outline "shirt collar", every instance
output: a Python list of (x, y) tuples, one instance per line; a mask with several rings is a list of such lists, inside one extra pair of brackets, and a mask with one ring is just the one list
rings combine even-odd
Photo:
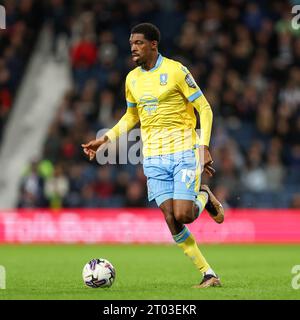
[(163, 60), (163, 56), (159, 53), (158, 52), (158, 56), (155, 66), (149, 70), (148, 71), (144, 69), (141, 67), (140, 67), (142, 72), (152, 72), (159, 68), (161, 65)]

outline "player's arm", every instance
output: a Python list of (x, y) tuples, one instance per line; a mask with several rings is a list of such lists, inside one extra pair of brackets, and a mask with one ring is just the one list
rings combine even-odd
[[(179, 89), (190, 103), (191, 103), (198, 112), (200, 116), (201, 133), (200, 140), (200, 150), (203, 151), (203, 164), (205, 172), (211, 177), (215, 171), (211, 165), (213, 163), (212, 158), (209, 151), (209, 145), (210, 141), (213, 118), (213, 114), (210, 106), (203, 94), (190, 73), (186, 68), (180, 65), (177, 71), (176, 77)], [(202, 157), (199, 158), (202, 159)]]
[(198, 112), (200, 117), (201, 134), (200, 139), (200, 148), (203, 148), (204, 161), (204, 169), (206, 173), (211, 177), (215, 172), (212, 166), (213, 161), (209, 151), (209, 146), (211, 134), (213, 119), (213, 113), (210, 105), (203, 94), (200, 96), (192, 102), (191, 102), (194, 107)]
[(139, 122), (139, 118), (138, 113), (136, 107), (129, 107), (128, 105), (126, 113), (124, 115), (114, 127), (108, 131), (105, 135), (108, 139), (110, 141), (114, 141), (123, 134), (129, 131)]
[(192, 104), (199, 114), (200, 118), (201, 132), (200, 141), (200, 145), (206, 146), (208, 148), (209, 146), (211, 134), (213, 119), (213, 113), (210, 105), (203, 94), (202, 95), (192, 102)]
[(86, 144), (82, 144), (83, 150), (86, 155), (88, 155), (90, 160), (93, 160), (95, 156), (98, 149), (102, 146), (102, 147), (108, 143), (114, 141), (124, 133), (130, 131), (139, 121), (139, 117), (134, 98), (131, 93), (127, 83), (127, 78), (126, 80), (126, 90), (127, 110), (123, 117), (119, 121), (117, 124), (104, 135), (97, 139), (91, 141)]

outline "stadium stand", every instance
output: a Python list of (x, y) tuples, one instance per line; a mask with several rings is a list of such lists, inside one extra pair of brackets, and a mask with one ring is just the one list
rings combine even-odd
[(6, 10), (6, 29), (0, 31), (0, 143), (2, 139), (2, 133), (10, 113), (16, 94), (27, 64), (34, 46), (35, 45), (40, 28), (44, 20), (44, 10), (40, 1), (14, 1), (9, 0), (2, 2)]

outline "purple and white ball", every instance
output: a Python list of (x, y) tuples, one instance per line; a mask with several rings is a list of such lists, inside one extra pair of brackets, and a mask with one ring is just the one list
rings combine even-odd
[(108, 260), (100, 258), (101, 259), (93, 259), (90, 261), (84, 266), (82, 274), (84, 283), (88, 286), (94, 288), (106, 288), (111, 287), (115, 279), (116, 275), (115, 269), (111, 263)]

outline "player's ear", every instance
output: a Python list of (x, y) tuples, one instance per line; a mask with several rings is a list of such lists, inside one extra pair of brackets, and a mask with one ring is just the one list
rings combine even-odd
[(157, 49), (158, 47), (158, 41), (154, 40), (152, 41), (151, 42), (151, 48), (153, 49)]

